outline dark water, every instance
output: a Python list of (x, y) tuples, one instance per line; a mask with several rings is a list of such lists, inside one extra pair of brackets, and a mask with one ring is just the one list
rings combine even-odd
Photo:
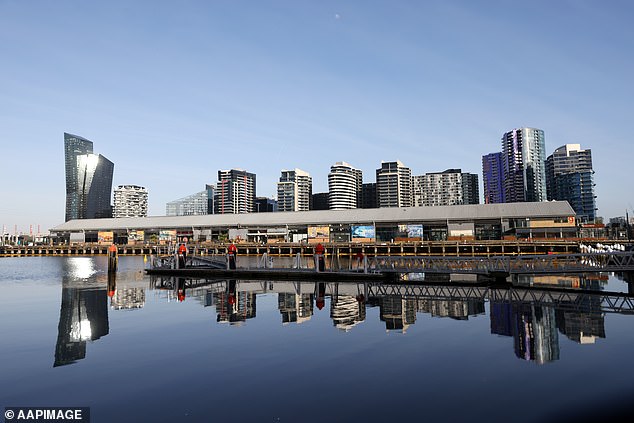
[[(143, 258), (122, 256), (117, 280), (107, 280), (105, 257), (0, 258), (0, 406), (66, 406), (91, 407), (92, 422), (147, 421), (304, 422), (437, 421), (457, 422), (592, 421), (623, 416), (634, 398), (634, 318), (630, 299), (597, 295), (552, 296), (549, 291), (471, 289), (467, 286), (451, 291), (441, 287), (371, 287), (355, 284), (229, 281), (152, 280), (143, 273)], [(613, 276), (588, 276), (526, 278), (518, 283), (526, 285), (627, 292), (627, 284)]]

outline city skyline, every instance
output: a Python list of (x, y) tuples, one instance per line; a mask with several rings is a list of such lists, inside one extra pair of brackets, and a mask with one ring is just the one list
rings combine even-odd
[[(165, 203), (197, 191), (206, 183), (215, 183), (217, 169), (244, 168), (258, 175), (258, 196), (274, 197), (280, 170), (298, 167), (313, 176), (313, 192), (327, 192), (327, 173), (333, 162), (346, 161), (370, 176), (381, 160), (401, 160), (417, 175), (456, 167), (481, 176), (481, 156), (498, 150), (500, 136), (511, 128), (534, 127), (545, 130), (547, 156), (564, 144), (580, 144), (593, 150), (598, 214), (605, 218), (633, 214), (628, 179), (623, 173), (634, 150), (626, 132), (630, 99), (634, 91), (630, 78), (634, 61), (623, 53), (632, 49), (634, 31), (628, 24), (634, 10), (628, 3), (561, 3), (535, 2), (528, 5), (472, 4), (465, 2), (414, 4), (321, 2), (317, 4), (278, 3), (279, 8), (252, 2), (237, 4), (208, 4), (196, 1), (175, 10), (169, 3), (153, 3), (151, 18), (147, 19), (148, 2), (131, 5), (116, 2), (75, 7), (71, 1), (54, 4), (14, 2), (0, 5), (0, 48), (7, 64), (1, 69), (3, 100), (0, 117), (7, 141), (2, 148), (5, 175), (15, 175), (16, 184), (3, 184), (0, 224), (27, 233), (31, 224), (46, 230), (63, 222), (64, 212), (63, 150), (58, 141), (63, 132), (78, 134), (96, 143), (99, 151), (117, 165), (113, 185), (135, 184), (146, 187), (150, 194), (148, 215), (164, 215)], [(518, 56), (535, 56), (539, 65), (524, 66)], [(537, 19), (541, 31), (533, 31)]]

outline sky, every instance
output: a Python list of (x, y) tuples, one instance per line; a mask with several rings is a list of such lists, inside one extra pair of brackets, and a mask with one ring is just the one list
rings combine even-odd
[(63, 135), (65, 131), (94, 141), (94, 151), (115, 162), (113, 185), (134, 184), (149, 190), (149, 215), (165, 215), (165, 203), (205, 189), (205, 184), (216, 183), (218, 169), (242, 168), (257, 174), (257, 195), (274, 197), (281, 169), (301, 168), (313, 176), (313, 192), (327, 192), (327, 175), (333, 163), (343, 160), (364, 171), (364, 182), (373, 182), (381, 161), (401, 160), (416, 175), (453, 168), (481, 175), (481, 155), (501, 150), (502, 133), (523, 126), (544, 129), (547, 155), (568, 142), (593, 150), (598, 215), (606, 218), (634, 214), (631, 165), (634, 154), (633, 131), (627, 129), (634, 116), (634, 2), (613, 0), (457, 1), (290, 0), (286, 1), (46, 1), (0, 0), (0, 152), (3, 180), (0, 186), (0, 223), (10, 232), (51, 228), (64, 222), (65, 193)]

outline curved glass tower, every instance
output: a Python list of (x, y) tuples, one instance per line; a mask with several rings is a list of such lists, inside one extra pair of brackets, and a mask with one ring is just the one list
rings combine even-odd
[(65, 220), (112, 217), (111, 196), (114, 164), (103, 156), (93, 154), (93, 143), (85, 138), (64, 132), (65, 171), (66, 181), (66, 207)]

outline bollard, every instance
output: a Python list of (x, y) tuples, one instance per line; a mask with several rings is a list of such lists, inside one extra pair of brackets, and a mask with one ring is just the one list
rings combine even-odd
[(297, 253), (296, 256), (296, 267), (297, 269), (301, 269), (301, 257), (300, 253)]
[(114, 273), (117, 271), (118, 259), (118, 254), (117, 247), (113, 244), (109, 247), (109, 251), (108, 256), (109, 257), (108, 264), (108, 273)]

